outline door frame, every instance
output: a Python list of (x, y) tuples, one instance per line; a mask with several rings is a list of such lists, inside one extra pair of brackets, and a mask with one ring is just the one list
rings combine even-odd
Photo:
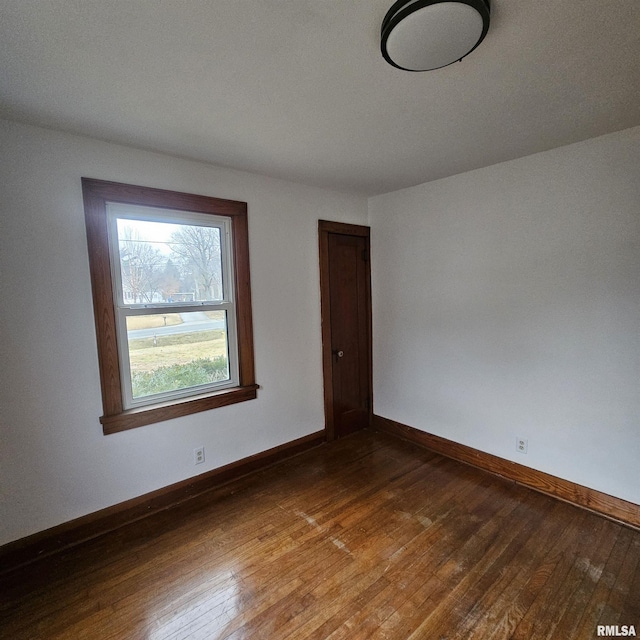
[(368, 423), (370, 427), (373, 413), (372, 354), (372, 315), (371, 292), (370, 247), (370, 227), (366, 226), (322, 220), (318, 221), (319, 241), (322, 347), (325, 421), (325, 434), (328, 441), (334, 440), (336, 436), (335, 431), (333, 396), (333, 365), (330, 304), (329, 251), (329, 234), (333, 233), (342, 235), (363, 237), (365, 241), (365, 250), (367, 254), (366, 301), (367, 325), (368, 329), (367, 344), (367, 353), (369, 377), (368, 383), (369, 411)]

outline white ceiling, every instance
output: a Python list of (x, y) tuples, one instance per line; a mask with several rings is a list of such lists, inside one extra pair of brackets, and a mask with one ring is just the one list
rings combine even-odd
[(393, 0), (0, 0), (0, 116), (319, 186), (377, 194), (477, 168), (640, 124), (640, 2), (636, 0), (492, 0), (492, 25), (482, 45), (460, 63), (424, 74), (404, 72), (387, 65), (379, 53), (379, 26)]

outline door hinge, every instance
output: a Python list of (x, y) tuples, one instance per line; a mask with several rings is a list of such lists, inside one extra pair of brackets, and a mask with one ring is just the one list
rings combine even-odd
[(369, 253), (367, 249), (363, 249), (362, 253), (362, 257), (363, 261), (368, 262), (369, 260)]
[(369, 397), (367, 397), (365, 401), (365, 407), (367, 411), (370, 411), (371, 409), (371, 401)]

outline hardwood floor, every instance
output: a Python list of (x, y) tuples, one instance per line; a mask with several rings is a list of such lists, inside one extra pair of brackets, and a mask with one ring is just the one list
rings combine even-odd
[(159, 640), (268, 638), (273, 639), (377, 638), (454, 640), (471, 639), (596, 638), (598, 625), (634, 625), (640, 635), (640, 533), (574, 507), (383, 434), (366, 431), (323, 446), (102, 537), (8, 575), (0, 583), (0, 637), (10, 639), (138, 639)]

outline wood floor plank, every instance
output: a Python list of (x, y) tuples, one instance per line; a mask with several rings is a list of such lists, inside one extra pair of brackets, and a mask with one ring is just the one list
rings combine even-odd
[(636, 625), (636, 631), (640, 632), (640, 541), (639, 537), (634, 537), (627, 551), (624, 562), (618, 574), (614, 585), (610, 592), (598, 622), (599, 625)]
[[(594, 543), (589, 555), (586, 554), (584, 549), (579, 549), (574, 566), (576, 579), (572, 585), (567, 588), (571, 590), (571, 596), (563, 604), (565, 610), (562, 616), (558, 616), (558, 623), (552, 628), (556, 637), (576, 638), (582, 615), (601, 578), (602, 574), (614, 548), (621, 529), (609, 521), (603, 521), (601, 531)], [(547, 633), (551, 626), (548, 624)], [(591, 635), (594, 629), (590, 629)]]
[[(452, 619), (457, 620), (456, 628), (460, 627), (476, 602), (479, 593), (484, 590), (486, 583), (491, 582), (495, 577), (494, 571), (499, 568), (498, 560), (518, 536), (530, 516), (525, 505), (507, 505), (499, 513), (498, 517), (490, 520), (479, 530), (478, 534), (465, 543), (454, 556), (455, 566), (453, 562), (448, 562), (436, 575), (450, 587), (447, 598), (433, 604), (430, 612), (408, 638), (434, 637), (447, 622)], [(507, 517), (513, 513), (512, 526), (503, 528), (503, 519)]]
[(585, 606), (575, 633), (576, 637), (583, 638), (589, 638), (589, 634), (593, 635), (593, 630), (597, 628), (598, 621), (608, 599), (609, 595), (615, 584), (635, 534), (631, 529), (622, 528), (619, 532), (613, 549), (606, 563), (602, 574), (593, 592), (589, 601)]
[(504, 568), (501, 575), (488, 587), (484, 595), (480, 596), (473, 610), (465, 619), (464, 623), (457, 629), (454, 637), (469, 640), (483, 640), (488, 637), (509, 637), (515, 628), (515, 610), (519, 607), (522, 612), (518, 621), (524, 614), (528, 606), (517, 599), (524, 593), (525, 587), (535, 574), (541, 560), (546, 552), (560, 536), (566, 525), (559, 513), (566, 509), (565, 505), (547, 503), (546, 509), (542, 506), (539, 512), (539, 518), (533, 530), (529, 530), (529, 536), (523, 543), (516, 556)]
[[(361, 633), (365, 633), (364, 626), (368, 616), (373, 612), (376, 618), (381, 620), (381, 612), (389, 597), (389, 591), (393, 592), (397, 587), (392, 586), (379, 594), (364, 606), (355, 608), (346, 603), (329, 618), (326, 611), (316, 616), (313, 623), (322, 622), (312, 633), (298, 637), (313, 638), (322, 638), (330, 631), (334, 637), (353, 635), (355, 627)], [(384, 566), (384, 574), (393, 586), (401, 578), (400, 574), (408, 570), (414, 572), (418, 567), (411, 562), (412, 552), (417, 552), (420, 559), (425, 560), (425, 548), (429, 548), (429, 538), (438, 532), (437, 525), (425, 535), (412, 537), (413, 545), (404, 544), (396, 549), (394, 554), (387, 557), (384, 564), (376, 569), (380, 571)], [(465, 513), (465, 523), (461, 517), (458, 521), (446, 518), (452, 513), (450, 509), (436, 520), (441, 527), (449, 525), (448, 531), (464, 536), (466, 531), (469, 535), (473, 528), (480, 526), (480, 522), (471, 518)], [(450, 537), (441, 534), (437, 539), (442, 543), (444, 548), (432, 548), (426, 558), (430, 561), (432, 572), (446, 559), (450, 557), (452, 552)], [(476, 506), (484, 496), (478, 483), (470, 483), (465, 494), (467, 508), (471, 509)], [(425, 529), (431, 525), (431, 521), (420, 518), (416, 521)], [(341, 626), (341, 621), (346, 615), (347, 619)], [(472, 489), (478, 495), (471, 497)], [(381, 559), (386, 559), (382, 554)]]
[(451, 640), (469, 640), (474, 637), (481, 637), (491, 626), (487, 624), (490, 613), (500, 612), (501, 596), (508, 587), (512, 598), (517, 588), (516, 580), (530, 571), (535, 554), (534, 550), (539, 550), (544, 544), (549, 542), (555, 531), (544, 532), (540, 530), (542, 523), (551, 511), (552, 505), (547, 503), (531, 510), (523, 521), (521, 527), (496, 558), (495, 562), (491, 565), (465, 597), (471, 607), (459, 626), (451, 636)]
[(595, 637), (596, 624), (636, 624), (640, 630), (640, 533), (385, 434), (365, 431), (301, 454), (76, 547), (34, 563), (0, 579), (0, 637), (15, 640), (261, 640), (392, 639), (495, 640), (549, 638), (581, 640)]
[(577, 544), (582, 543), (587, 540), (591, 532), (589, 525), (587, 514), (580, 514), (580, 527), (570, 526), (565, 532), (562, 540), (562, 544), (555, 548), (553, 553), (544, 563), (543, 573), (548, 566), (550, 572), (540, 589), (536, 593), (528, 610), (520, 621), (511, 637), (515, 640), (528, 640), (534, 637), (542, 627), (546, 629), (552, 619), (550, 613), (561, 600), (565, 594), (563, 587), (570, 577), (570, 573), (575, 560), (573, 550)]

